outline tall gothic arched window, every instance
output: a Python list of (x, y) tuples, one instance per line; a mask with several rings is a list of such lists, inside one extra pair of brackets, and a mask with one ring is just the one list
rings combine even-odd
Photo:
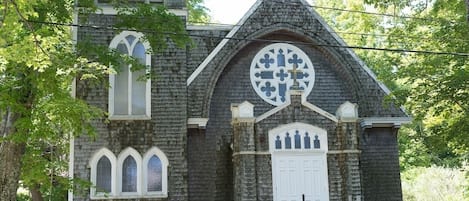
[(150, 72), (151, 60), (151, 55), (147, 52), (150, 48), (149, 44), (140, 39), (144, 36), (139, 33), (131, 31), (124, 31), (118, 35), (111, 41), (110, 48), (113, 49), (122, 54), (131, 56), (137, 59), (142, 65), (146, 66), (146, 69), (136, 69), (130, 64), (123, 64), (119, 66), (114, 66), (114, 68), (117, 72), (117, 74), (110, 75), (109, 108), (110, 119), (150, 119), (150, 93), (151, 81), (146, 75)]

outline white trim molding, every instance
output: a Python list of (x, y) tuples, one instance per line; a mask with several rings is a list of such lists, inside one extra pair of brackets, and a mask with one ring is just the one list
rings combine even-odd
[[(118, 11), (111, 6), (98, 6), (101, 8), (96, 11), (96, 14), (112, 15), (116, 15)], [(169, 12), (172, 13), (177, 16), (188, 16), (188, 10), (184, 9), (168, 9)]]
[[(69, 150), (69, 161), (68, 178), (71, 180), (75, 179), (74, 178), (74, 154), (75, 156), (74, 149), (74, 136), (70, 132), (69, 137), (70, 135)], [(71, 26), (71, 32), (73, 48), (75, 49), (76, 47), (78, 36), (78, 27), (74, 26)], [(74, 0), (73, 11), (72, 17), (73, 17), (72, 23), (74, 24), (78, 24), (78, 12), (77, 7), (78, 1)], [(76, 99), (76, 94), (77, 82), (76, 78), (74, 78), (71, 84), (71, 96)], [(68, 201), (73, 201), (74, 194), (72, 189), (71, 188), (68, 192)]]
[[(116, 179), (117, 169), (117, 160), (115, 156), (111, 151), (106, 148), (103, 148), (98, 151), (91, 157), (89, 165), (90, 169), (90, 178), (93, 185), (90, 189), (90, 198), (93, 199), (101, 199), (107, 197), (108, 194), (113, 195), (117, 194), (117, 183)], [(103, 156), (107, 157), (111, 164), (111, 192), (105, 193), (96, 191), (97, 179), (97, 168), (98, 162)]]
[(222, 31), (231, 31), (229, 30), (233, 29), (234, 25), (187, 25), (186, 29), (189, 30), (200, 30), (205, 31), (209, 30)]
[(157, 191), (154, 192), (148, 191), (147, 186), (148, 188), (148, 176), (144, 176), (143, 179), (143, 193), (144, 197), (149, 197), (166, 198), (168, 195), (168, 170), (169, 162), (166, 156), (161, 150), (156, 147), (152, 148), (146, 152), (143, 158), (143, 175), (147, 175), (148, 168), (148, 164), (152, 156), (155, 156), (159, 158), (161, 162), (162, 173), (161, 175), (162, 179), (161, 184), (162, 189), (161, 192)]
[[(89, 163), (91, 180), (93, 185), (90, 189), (90, 199), (94, 200), (117, 199), (127, 199), (150, 198), (164, 198), (168, 197), (168, 171), (169, 161), (165, 154), (161, 150), (156, 147), (153, 147), (146, 152), (143, 158), (141, 156), (135, 149), (128, 147), (121, 152), (117, 158), (111, 151), (106, 148), (102, 148), (95, 153), (91, 158)], [(103, 156), (107, 157), (111, 164), (111, 192), (96, 192), (97, 176), (97, 164)], [(136, 161), (137, 181), (137, 188), (135, 192), (122, 192), (122, 184), (123, 176), (122, 178), (124, 160), (130, 156)], [(161, 191), (148, 192), (147, 187), (147, 182), (148, 164), (152, 156), (156, 156), (160, 159), (162, 171), (161, 174)]]
[(363, 151), (355, 149), (353, 150), (329, 150), (327, 154), (356, 154), (354, 153), (359, 154)]
[(306, 107), (319, 114), (331, 120), (332, 121), (337, 123), (338, 121), (337, 117), (320, 108), (315, 105), (305, 101), (302, 104)]
[[(307, 103), (306, 97), (302, 91), (298, 90), (292, 90), (291, 92), (290, 90), (290, 95), (301, 95), (301, 99), (302, 105), (311, 110), (327, 118), (336, 123), (339, 122), (339, 121), (336, 116), (320, 108), (315, 105), (308, 102)], [(282, 105), (278, 106), (267, 112), (261, 115), (256, 118), (256, 123), (257, 123), (271, 116), (287, 107), (291, 104), (291, 102), (288, 98), (287, 102)]]
[(196, 69), (189, 77), (187, 80), (187, 86), (190, 86), (191, 84), (213, 59), (221, 50), (227, 43), (230, 39), (232, 37), (237, 33), (242, 26), (252, 14), (256, 11), (259, 6), (263, 1), (264, 0), (257, 0), (254, 4), (249, 10), (233, 28), (224, 38), (205, 59)]
[(235, 152), (231, 155), (234, 157), (234, 156), (243, 155), (271, 155), (271, 153), (269, 152), (262, 151), (264, 152), (258, 151), (241, 151), (239, 152)]
[[(117, 11), (111, 4), (107, 3), (99, 3), (97, 2), (99, 1), (95, 0), (95, 2), (99, 9), (94, 13), (98, 14), (111, 15), (116, 15), (117, 13)], [(188, 14), (188, 10), (185, 8), (181, 8), (183, 9), (168, 9), (169, 12), (177, 16), (183, 16), (187, 18)], [(164, 1), (162, 0), (146, 0), (142, 3), (158, 5), (163, 5)]]
[(210, 119), (206, 118), (188, 118), (187, 123), (187, 127), (190, 128), (196, 128), (205, 129), (208, 121)]
[[(119, 197), (134, 197), (142, 194), (142, 159), (139, 153), (134, 149), (130, 147), (128, 147), (121, 152), (118, 157), (117, 160), (118, 167), (117, 168), (117, 186), (119, 194), (118, 193)], [(132, 157), (136, 163), (137, 169), (136, 168), (137, 173), (136, 177), (137, 181), (136, 186), (136, 191), (134, 192), (123, 192), (122, 186), (123, 178), (123, 164), (125, 160), (128, 157)]]
[(363, 128), (382, 127), (393, 127), (397, 128), (401, 127), (401, 125), (409, 123), (413, 120), (409, 117), (368, 117), (366, 118), (362, 118), (361, 125)]

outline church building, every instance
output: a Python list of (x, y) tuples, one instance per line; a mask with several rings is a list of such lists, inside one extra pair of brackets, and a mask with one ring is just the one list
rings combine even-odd
[[(109, 86), (96, 86), (77, 81), (76, 96), (108, 112), (107, 117), (93, 123), (98, 134), (95, 139), (85, 136), (74, 138), (71, 146), (70, 173), (74, 178), (89, 181), (92, 185), (83, 191), (70, 193), (69, 200), (79, 201), (102, 200), (159, 201), (402, 201), (397, 135), (400, 126), (410, 120), (401, 108), (385, 101), (389, 91), (366, 65), (326, 23), (306, 0), (257, 0), (237, 25), (187, 25), (186, 28), (194, 43), (194, 47), (178, 48), (171, 44), (164, 52), (148, 53), (149, 43), (140, 40), (145, 33), (88, 27), (77, 27), (75, 34), (75, 40), (91, 39), (97, 44), (106, 45), (118, 51), (135, 57), (148, 66), (147, 71), (157, 75), (145, 81), (139, 79), (146, 71), (131, 71), (128, 65), (120, 66), (120, 73), (109, 76)], [(115, 23), (115, 11), (103, 0), (96, 0), (102, 11), (89, 17), (89, 23), (107, 28)], [(145, 0), (146, 3), (157, 5), (164, 4), (174, 13), (184, 18), (188, 16), (184, 0)]]

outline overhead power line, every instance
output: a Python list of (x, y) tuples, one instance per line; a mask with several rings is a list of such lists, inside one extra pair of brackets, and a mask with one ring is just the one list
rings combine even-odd
[[(438, 38), (432, 37), (434, 38), (422, 37), (415, 36), (401, 35), (382, 34), (368, 33), (358, 33), (352, 32), (338, 31), (334, 31), (320, 30), (322, 31), (317, 31), (314, 33), (324, 33), (326, 32), (331, 33), (335, 33), (341, 35), (350, 35), (367, 36), (384, 38), (386, 37), (390, 37), (402, 39), (407, 39), (428, 40), (449, 41), (454, 41), (469, 42), (469, 39), (451, 38)], [(203, 25), (227, 26), (238, 27), (243, 26), (245, 25), (235, 24), (220, 23), (212, 22), (201, 22), (189, 21), (187, 22), (194, 26)]]
[[(342, 12), (357, 13), (369, 15), (380, 16), (397, 18), (408, 19), (413, 19), (430, 21), (434, 21), (437, 19), (435, 18), (426, 18), (411, 16), (400, 15), (387, 13), (380, 13), (364, 11), (356, 10), (345, 9), (329, 7), (322, 6), (310, 5), (306, 5), (313, 8), (317, 8), (321, 9), (338, 11)], [(277, 3), (293, 5), (303, 5), (303, 4), (291, 2), (284, 2), (276, 0), (271, 0), (272, 2)], [(444, 19), (445, 21), (454, 22), (453, 20)], [(441, 18), (437, 18), (440, 19), (441, 21)]]
[(54, 22), (34, 21), (30, 21), (27, 22), (43, 24), (53, 26), (58, 26), (77, 27), (97, 29), (102, 29), (122, 31), (124, 30), (140, 32), (145, 33), (162, 34), (171, 35), (182, 35), (191, 37), (206, 38), (212, 38), (234, 40), (243, 41), (264, 42), (279, 43), (283, 43), (303, 45), (307, 45), (315, 47), (326, 47), (339, 48), (360, 49), (364, 50), (385, 51), (393, 52), (410, 53), (428, 54), (441, 55), (464, 56), (466, 57), (469, 56), (469, 53), (451, 52), (445, 52), (425, 50), (400, 49), (386, 48), (367, 47), (359, 46), (338, 45), (330, 44), (321, 44), (306, 42), (290, 41), (284, 40), (262, 39), (253, 39), (233, 37), (219, 36), (213, 36), (193, 34), (180, 34), (172, 32), (158, 32), (150, 30), (146, 30), (124, 29), (111, 26), (107, 26), (87, 25), (59, 23)]

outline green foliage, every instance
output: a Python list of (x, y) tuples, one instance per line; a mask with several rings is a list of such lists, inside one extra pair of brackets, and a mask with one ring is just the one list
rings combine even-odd
[[(334, 1), (317, 0), (315, 5), (359, 11), (363, 12), (353, 12), (316, 8), (350, 46), (361, 46), (373, 48), (442, 52), (447, 54), (417, 53), (386, 51), (356, 50), (358, 54), (374, 71), (378, 77), (382, 81), (393, 91), (391, 97), (399, 104), (405, 106), (407, 110), (414, 118), (414, 124), (403, 130), (400, 135), (402, 160), (404, 169), (408, 166), (433, 164), (449, 166), (460, 166), (461, 162), (468, 159), (469, 147), (469, 93), (469, 59), (467, 55), (469, 51), (469, 24), (465, 2), (457, 0), (439, 0), (431, 1), (409, 0), (404, 1), (390, 0), (382, 1), (366, 0), (364, 5), (360, 0)], [(391, 14), (384, 16), (363, 13), (384, 13)], [(420, 149), (415, 149), (414, 144), (405, 143), (415, 143)]]
[(17, 201), (31, 201), (31, 199), (29, 195), (20, 193), (21, 194), (17, 194)]
[(115, 5), (118, 12), (117, 15), (118, 21), (115, 26), (115, 27), (119, 29), (136, 30), (145, 33), (143, 39), (149, 42), (153, 51), (160, 51), (165, 49), (168, 45), (167, 39), (169, 38), (179, 47), (185, 47), (185, 45), (192, 43), (186, 32), (184, 23), (181, 18), (171, 13), (163, 6), (154, 6), (147, 4), (134, 4), (132, 5), (119, 3)]
[(466, 189), (468, 183), (464, 176), (467, 172), (463, 169), (456, 169), (437, 167), (416, 167), (403, 172), (402, 175), (402, 184), (404, 200), (409, 201), (457, 201), (468, 200)]
[(206, 23), (210, 21), (210, 16), (208, 15), (209, 9), (202, 5), (204, 0), (186, 0), (187, 4), (186, 4), (189, 14), (189, 15), (188, 19), (189, 23), (195, 24), (202, 23)]
[(423, 133), (418, 132), (420, 124), (413, 123), (415, 124), (408, 125), (400, 129), (399, 144), (400, 159), (401, 171), (404, 171), (416, 167), (429, 167), (432, 163), (432, 154), (424, 144), (420, 135)]
[[(96, 134), (91, 125), (93, 121), (101, 121), (105, 115), (103, 111), (71, 96), (71, 84), (74, 79), (83, 80), (100, 84), (106, 83), (106, 75), (116, 72), (111, 66), (119, 66), (123, 63), (131, 63), (136, 68), (138, 63), (136, 59), (118, 54), (115, 50), (110, 50), (106, 47), (93, 44), (87, 41), (75, 45), (70, 38), (71, 27), (61, 25), (72, 23), (74, 5), (80, 5), (79, 11), (84, 16), (97, 11), (93, 0), (20, 0), (0, 1), (0, 113), (3, 117), (5, 110), (19, 114), (20, 118), (14, 124), (16, 133), (1, 133), (0, 143), (6, 140), (12, 140), (17, 143), (25, 145), (25, 153), (22, 157), (23, 163), (21, 177), (25, 186), (36, 188), (50, 200), (64, 200), (67, 190), (81, 186), (90, 186), (88, 181), (69, 181), (67, 174), (67, 157), (70, 137), (86, 134), (92, 137)], [(163, 7), (152, 7), (147, 4), (135, 5), (119, 4), (117, 8), (119, 12), (117, 27), (122, 30), (129, 29), (143, 32), (153, 51), (161, 51), (168, 46), (169, 41), (180, 47), (184, 47), (191, 42), (185, 31), (184, 24), (181, 18), (170, 13)]]

